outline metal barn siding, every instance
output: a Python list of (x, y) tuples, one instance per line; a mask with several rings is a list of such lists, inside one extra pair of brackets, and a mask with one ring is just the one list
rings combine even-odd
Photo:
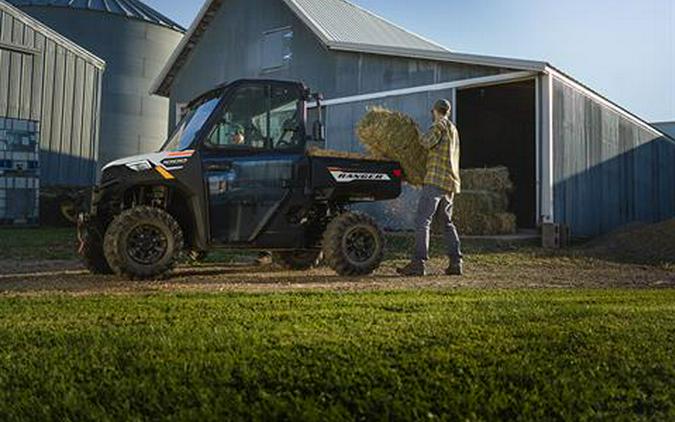
[(86, 186), (95, 182), (96, 164), (98, 153), (99, 103), (104, 62), (88, 52), (6, 3), (0, 1), (0, 117), (37, 121), (41, 124), (40, 137), (41, 186), (69, 185), (74, 186)]
[(675, 216), (675, 141), (663, 136), (646, 125), (631, 119), (558, 79), (553, 80), (553, 115), (554, 198), (555, 222), (569, 225), (574, 236), (588, 237), (602, 234), (632, 222), (656, 222)]
[[(394, 89), (410, 87), (498, 74), (509, 70), (493, 67), (354, 52), (328, 50), (310, 29), (281, 1), (255, 0), (230, 0), (219, 9), (208, 27), (190, 53), (189, 59), (182, 66), (171, 86), (170, 95), (173, 110), (180, 104), (187, 103), (196, 96), (222, 83), (242, 78), (259, 77), (302, 80), (314, 91), (321, 91), (328, 99)], [(292, 32), (291, 57), (283, 66), (269, 70), (262, 69), (262, 47), (264, 32), (287, 27)], [(176, 112), (170, 115), (170, 127), (175, 125)]]
[[(167, 117), (169, 113), (169, 100), (149, 94), (151, 84), (182, 37), (183, 28), (136, 0), (110, 0), (106, 2), (76, 2), (56, 0), (46, 5), (44, 1), (21, 0), (10, 0), (24, 11), (106, 60), (107, 66), (103, 81), (99, 167), (119, 158), (157, 150), (167, 138)], [(73, 65), (67, 64), (68, 70)]]

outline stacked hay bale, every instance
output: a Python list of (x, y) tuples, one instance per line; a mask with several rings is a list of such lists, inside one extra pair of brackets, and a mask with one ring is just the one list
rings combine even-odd
[[(508, 169), (504, 167), (465, 170), (461, 173), (463, 192), (456, 197), (454, 211), (454, 221), (462, 235), (495, 235), (512, 234), (516, 232), (516, 216), (508, 212), (509, 206), (509, 195), (513, 188)], [(405, 179), (411, 186), (423, 186), (426, 171), (427, 151), (419, 143), (421, 132), (415, 121), (405, 114), (381, 108), (371, 108), (357, 126), (357, 134), (370, 156), (394, 160), (400, 162), (404, 170)], [(437, 230), (442, 228), (437, 221), (433, 227)]]
[(516, 215), (509, 213), (509, 196), (513, 189), (513, 185), (510, 179), (509, 172), (506, 167), (497, 167), (495, 168), (473, 169), (461, 170), (461, 176), (463, 189), (461, 193), (456, 196), (454, 210), (454, 221), (462, 235), (505, 235), (517, 233)]

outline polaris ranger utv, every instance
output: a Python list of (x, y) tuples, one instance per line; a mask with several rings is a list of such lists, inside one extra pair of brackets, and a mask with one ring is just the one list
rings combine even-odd
[(95, 188), (90, 212), (79, 217), (80, 253), (93, 273), (112, 273), (138, 279), (159, 277), (170, 271), (183, 252), (200, 254), (218, 248), (272, 251), (278, 261), (290, 269), (309, 269), (322, 253), (327, 264), (340, 275), (351, 276), (368, 275), (378, 268), (383, 258), (384, 240), (382, 232), (374, 220), (366, 215), (347, 211), (350, 204), (395, 199), (401, 194), (402, 168), (395, 162), (324, 157), (313, 157), (307, 152), (310, 145), (323, 142), (323, 129), (319, 102), (318, 120), (308, 128), (308, 100), (320, 101), (320, 95), (312, 96), (302, 83), (268, 80), (241, 80), (206, 93), (190, 104), (182, 121), (159, 152), (115, 161), (103, 169), (99, 186)]

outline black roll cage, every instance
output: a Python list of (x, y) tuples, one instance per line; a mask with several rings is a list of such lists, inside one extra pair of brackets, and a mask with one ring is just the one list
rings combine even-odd
[[(243, 153), (250, 154), (261, 154), (278, 152), (291, 153), (299, 153), (304, 151), (307, 143), (307, 122), (306, 103), (310, 98), (310, 91), (303, 83), (295, 81), (289, 81), (266, 79), (242, 79), (231, 83), (222, 85), (203, 94), (195, 99), (188, 105), (190, 109), (211, 99), (220, 97), (217, 105), (195, 137), (191, 149), (200, 150), (204, 149), (211, 152), (220, 151), (226, 151), (235, 154)], [(247, 85), (264, 85), (272, 87), (292, 87), (300, 93), (298, 100), (298, 113), (301, 133), (297, 134), (300, 141), (295, 148), (277, 149), (273, 148), (221, 147), (213, 147), (206, 144), (206, 140), (219, 120), (224, 108), (238, 88)], [(172, 132), (168, 139), (174, 137)]]

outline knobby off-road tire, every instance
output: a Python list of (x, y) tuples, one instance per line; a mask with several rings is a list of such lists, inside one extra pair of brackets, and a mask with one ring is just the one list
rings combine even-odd
[(106, 232), (104, 244), (105, 256), (111, 268), (117, 275), (139, 280), (158, 278), (167, 274), (173, 269), (182, 252), (184, 242), (181, 228), (174, 218), (162, 209), (144, 206), (140, 206), (125, 211), (115, 218)]
[(83, 263), (92, 274), (99, 275), (111, 275), (113, 272), (106, 259), (103, 246), (103, 239), (93, 228), (89, 227), (82, 231), (82, 243), (80, 251)]
[(303, 271), (311, 269), (318, 266), (321, 259), (321, 251), (313, 250), (300, 250), (296, 251), (275, 252), (272, 256), (273, 262), (284, 269), (294, 271)]
[(381, 264), (384, 256), (385, 240), (383, 231), (371, 217), (360, 213), (345, 213), (334, 219), (328, 226), (324, 236), (323, 245), (324, 261), (341, 276), (362, 276), (372, 274)]

